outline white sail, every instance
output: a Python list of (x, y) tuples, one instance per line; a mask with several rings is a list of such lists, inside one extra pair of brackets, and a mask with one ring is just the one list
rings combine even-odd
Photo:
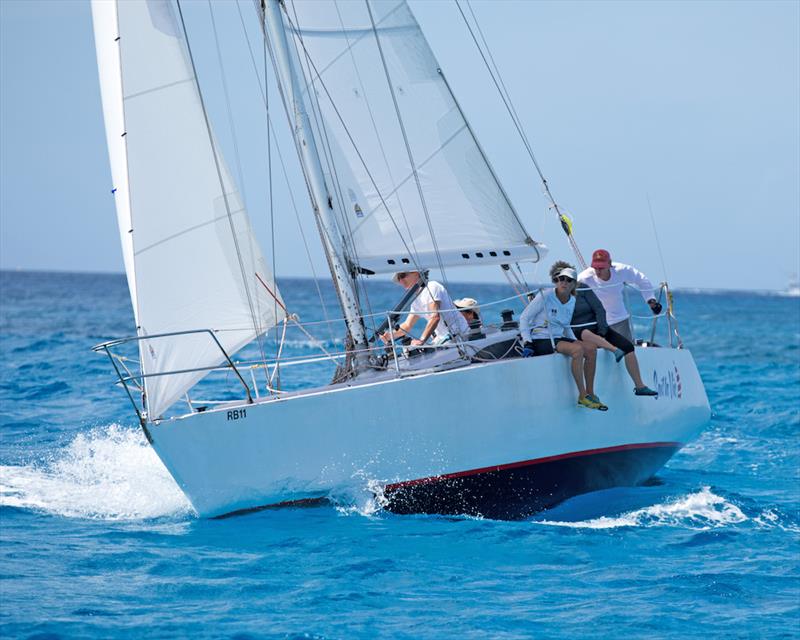
[(356, 265), (374, 272), (397, 271), (410, 264), (425, 267), (497, 263), (539, 259), (539, 251), (527, 233), (496, 178), (447, 85), (432, 52), (405, 0), (329, 1), (307, 0), (286, 3), (285, 24), (294, 41), (295, 64), (303, 69), (306, 81), (305, 104), (313, 122), (318, 146), (325, 150), (323, 162), (330, 183), (337, 186), (340, 229)]
[[(245, 208), (210, 132), (184, 38), (171, 3), (165, 0), (92, 1), (103, 102), (125, 261), (140, 336), (210, 329), (230, 355), (270, 328), (285, 315), (282, 300), (251, 231)], [(211, 335), (204, 332), (141, 341), (140, 352), (150, 418), (156, 418), (206, 374), (201, 370), (166, 376), (161, 373), (217, 366), (226, 360)]]

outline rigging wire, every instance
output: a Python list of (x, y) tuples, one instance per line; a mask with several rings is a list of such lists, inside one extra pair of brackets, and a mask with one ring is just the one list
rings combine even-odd
[[(324, 152), (325, 161), (332, 179), (333, 190), (338, 202), (340, 214), (339, 219), (344, 221), (347, 233), (341, 234), (346, 248), (353, 258), (350, 262), (356, 265), (360, 263), (347, 210), (338, 174), (327, 126), (323, 117), (318, 95), (314, 85), (313, 75), (310, 71), (310, 57), (307, 48), (303, 45), (307, 76), (311, 79), (306, 88), (317, 131), (322, 135), (316, 135)], [(351, 276), (356, 286), (356, 295), (360, 284), (365, 297), (368, 309), (371, 314), (372, 309), (366, 287), (363, 282), (358, 279), (358, 272), (353, 272)], [(292, 40), (298, 60), (303, 61), (294, 38)], [(295, 2), (292, 0), (292, 8), (296, 22), (299, 24)], [(297, 36), (302, 42), (302, 34), (298, 32)], [(308, 92), (309, 84), (312, 91)]]
[(514, 264), (517, 270), (518, 276), (518, 277), (524, 286), (526, 290), (529, 289), (528, 283), (525, 279), (521, 266), (519, 262), (518, 262)]
[[(270, 250), (272, 254), (272, 272), (273, 284), (277, 276), (277, 252), (275, 248), (275, 202), (272, 185), (272, 132), (269, 96), (269, 77), (267, 73), (267, 44), (263, 41), (261, 54), (264, 71), (264, 104), (267, 114), (267, 178), (269, 194), (269, 224)], [(270, 390), (273, 386), (277, 389), (281, 389), (281, 361), (280, 354), (283, 347), (282, 341), (277, 340), (278, 334), (276, 325), (275, 336), (275, 369), (269, 378)], [(277, 318), (278, 299), (273, 296), (275, 313)], [(286, 333), (286, 325), (284, 321), (283, 332)], [(239, 7), (239, 0), (236, 0), (236, 6)], [(238, 15), (241, 19), (241, 10)], [(244, 19), (241, 26), (244, 27)]]
[[(371, 185), (379, 199), (391, 222), (410, 258), (416, 271), (421, 272), (426, 271), (419, 265), (419, 258), (416, 252), (411, 250), (390, 209), (352, 135), (336, 105), (324, 81), (322, 80), (320, 71), (316, 67), (312, 58), (309, 57), (309, 62), (323, 89), (324, 90), (334, 112), (366, 173)], [(294, 32), (300, 32), (291, 20), (287, 13), (286, 17), (289, 22), (289, 25)], [(305, 48), (302, 38), (299, 43)]]
[[(485, 54), (474, 32), (472, 27), (461, 6), (459, 0), (454, 1), (490, 75), (505, 106), (542, 183), (545, 194), (558, 217), (562, 228), (566, 235), (576, 257), (584, 269), (587, 265), (579, 249), (572, 233), (572, 224), (560, 209), (550, 190), (549, 185), (537, 160), (519, 119), (510, 97), (507, 92), (499, 70), (495, 65), (496, 73), (490, 64), (487, 55), (494, 61), (488, 44), (481, 34), (486, 50)], [(465, 0), (469, 7), (479, 31), (479, 24), (468, 0)]]
[[(233, 119), (230, 97), (227, 80), (225, 72), (215, 16), (211, 0), (207, 0), (210, 18), (223, 90), (226, 106), (226, 113), (233, 143), (234, 155), (239, 183), (244, 188), (244, 180), (241, 162), (240, 153), (236, 131)], [(257, 331), (257, 341), (260, 353), (265, 366), (265, 376), (268, 382), (268, 375), (266, 371), (266, 355), (262, 339), (261, 332)], [(258, 308), (257, 312), (258, 314), (259, 324), (261, 319), (261, 310)], [(277, 311), (277, 307), (274, 307), (274, 318), (278, 318)], [(256, 295), (256, 307), (260, 307), (259, 306), (259, 297)], [(273, 264), (273, 280), (274, 278), (274, 262)], [(257, 273), (256, 277), (260, 279)]]
[[(302, 223), (298, 208), (290, 182), (285, 162), (277, 139), (275, 135), (273, 122), (268, 108), (267, 93), (267, 76), (266, 65), (267, 45), (266, 36), (262, 40), (264, 51), (264, 75), (263, 84), (253, 52), (253, 48), (246, 27), (238, 0), (236, 4), (254, 72), (258, 83), (266, 113), (267, 124), (270, 135), (275, 141), (275, 147), (286, 185), (292, 207), (312, 274), (313, 279), (320, 302), (321, 309), (330, 333), (330, 339), (334, 339), (332, 324), (328, 314), (327, 306), (321, 289), (308, 242)], [(257, 4), (258, 0), (255, 0), (255, 8), (260, 22), (260, 12)]]
[(338, 0), (334, 0), (334, 4), (342, 31), (348, 44), (346, 49), (350, 56), (353, 67), (364, 99), (365, 105), (369, 114), (371, 125), (388, 175), (393, 187), (392, 193), (396, 193), (396, 197), (403, 221), (412, 246), (417, 253), (416, 244), (407, 219), (400, 195), (397, 191), (398, 186), (393, 174), (391, 168), (381, 136), (378, 129), (371, 103), (368, 97), (366, 89), (353, 52), (353, 48), (358, 41), (352, 43), (344, 24), (340, 9)]
[(656, 242), (663, 273), (665, 281), (669, 281), (668, 277), (661, 245), (651, 202), (649, 194), (646, 194), (646, 198), (650, 217)]
[[(292, 38), (298, 60), (305, 58), (306, 66), (304, 76), (308, 78), (305, 89), (308, 96), (318, 133), (316, 136), (325, 153), (325, 158), (337, 198), (341, 215), (340, 219), (344, 221), (347, 233), (343, 235), (343, 239), (353, 258), (352, 262), (356, 265), (360, 263), (353, 232), (344, 199), (331, 144), (325, 120), (322, 115), (322, 109), (315, 86), (315, 78), (311, 71), (312, 63), (310, 54), (303, 38), (302, 32), (298, 29), (296, 33), (296, 38)], [(365, 283), (358, 280), (358, 274), (354, 273), (353, 278), (357, 288), (360, 285), (365, 297), (367, 308), (371, 317), (372, 309)], [(300, 25), (295, 2), (292, 0), (292, 7), (295, 23)], [(304, 56), (302, 58), (296, 44), (298, 39), (303, 49)], [(317, 75), (317, 79), (321, 84), (322, 78)], [(373, 332), (375, 327), (373, 321)]]
[[(271, 253), (273, 269), (273, 284), (277, 276), (275, 234), (273, 176), (272, 153), (271, 118), (270, 107), (266, 43), (262, 43), (262, 59), (264, 75), (263, 81), (267, 126), (267, 146), (269, 209), (269, 213), (271, 248)], [(283, 345), (278, 339), (278, 329), (276, 324), (275, 331), (275, 340), (276, 358), (275, 370), (269, 380), (270, 386), (275, 378), (275, 388), (280, 389), (281, 385), (280, 368), (280, 354)], [(278, 298), (274, 297), (274, 302), (273, 306), (277, 317)], [(285, 333), (285, 322), (283, 329)]]
[[(288, 23), (290, 29), (296, 37), (304, 51), (307, 60), (328, 99), (330, 104), (371, 183), (400, 239), (413, 262), (415, 271), (423, 272), (416, 251), (412, 251), (408, 245), (396, 221), (363, 156), (328, 89), (305, 44), (301, 29), (294, 23), (285, 6), (281, 4), (284, 16)], [(368, 2), (366, 2), (372, 26), (372, 33), (374, 34), (384, 67), (384, 71), (404, 138), (413, 169), (413, 176), (417, 184), (418, 190), (421, 190), (418, 169), (415, 165), (408, 144), (408, 140), (402, 118), (393, 88), (383, 52), (377, 32), (377, 27)], [(438, 247), (425, 200), (421, 193), (421, 201), (436, 252), (436, 256), (443, 278), (447, 285), (447, 277)], [(305, 89), (308, 93), (308, 82)], [(396, 6), (402, 7), (402, 2)]]
[(177, 0), (177, 6), (187, 52), (195, 82), (195, 86), (205, 122), (216, 171), (231, 231), (233, 242), (235, 248), (253, 325), (257, 340), (261, 343), (261, 328), (257, 319), (250, 288), (250, 281), (247, 275), (237, 235), (229, 200), (224, 181), (220, 161), (212, 132), (209, 118), (199, 81), (181, 5), (181, 0)]
[(392, 99), (395, 111), (417, 188), (439, 268), (446, 287), (449, 285), (438, 245), (422, 187), (405, 126), (390, 75), (369, 0), (364, 0), (369, 15), (370, 21), (375, 38), (387, 83)]
[(516, 274), (511, 269), (510, 265), (504, 264), (500, 266), (503, 273), (516, 295), (523, 303), (527, 305), (527, 300), (524, 294), (528, 286), (522, 287)]
[[(301, 159), (300, 165), (303, 173), (310, 199), (315, 212), (315, 219), (320, 236), (326, 249), (324, 253), (335, 285), (335, 292), (341, 308), (345, 311), (348, 333), (352, 340), (352, 333), (349, 324), (357, 319), (364, 329), (360, 305), (357, 296), (357, 289), (353, 287), (352, 292), (355, 298), (352, 302), (356, 308), (357, 314), (355, 318), (347, 315), (347, 304), (341, 287), (337, 283), (346, 273), (339, 274), (347, 265), (337, 263), (334, 259), (335, 255), (326, 248), (335, 246), (323, 221), (322, 215), (322, 208), (327, 205), (333, 210), (331, 193), (322, 179), (327, 195), (327, 202), (318, 202), (312, 187), (312, 181), (305, 164)], [(262, 0), (261, 9), (259, 15), (265, 40), (269, 49), (270, 57), (277, 76), (279, 71), (278, 61), (266, 33), (266, 8)], [(292, 121), (292, 113), (297, 113), (295, 108), (290, 109), (288, 102), (289, 98), (278, 80), (278, 86), (290, 129), (296, 132), (296, 125)], [(283, 12), (287, 21), (292, 22), (284, 3), (280, 1), (278, 10)], [(293, 136), (298, 155), (302, 157), (303, 153), (300, 147), (301, 142), (297, 136)], [(336, 220), (332, 219), (332, 223), (336, 226)], [(317, 161), (323, 161), (318, 156)], [(313, 141), (313, 132), (310, 133)], [(308, 118), (307, 112), (303, 114)]]

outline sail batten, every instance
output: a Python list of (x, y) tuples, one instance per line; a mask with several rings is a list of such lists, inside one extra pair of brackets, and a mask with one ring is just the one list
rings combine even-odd
[[(115, 183), (130, 201), (126, 212), (123, 197), (116, 200), (131, 295), (137, 309), (137, 329), (140, 337), (174, 333), (178, 335), (140, 340), (140, 353), (149, 417), (154, 420), (213, 368), (227, 360), (220, 347), (230, 356), (276, 324), (286, 314), (280, 295), (251, 229), (246, 209), (207, 121), (197, 81), (180, 25), (169, 0), (114, 1), (92, 0), (102, 92)], [(116, 146), (112, 146), (109, 113), (124, 132), (124, 162), (114, 171)], [(112, 23), (118, 25), (118, 32), (110, 33)]]

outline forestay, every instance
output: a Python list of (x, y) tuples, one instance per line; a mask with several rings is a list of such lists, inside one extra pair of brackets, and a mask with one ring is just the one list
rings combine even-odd
[(306, 83), (303, 97), (323, 159), (327, 181), (336, 188), (338, 221), (353, 263), (371, 272), (388, 272), (416, 266), (427, 267), (500, 263), (538, 259), (543, 251), (529, 237), (482, 152), (449, 89), (432, 52), (405, 0), (334, 1), (288, 0), (284, 16), (286, 31), (293, 36), (295, 64), (302, 69)]
[[(254, 238), (244, 206), (207, 124), (197, 83), (180, 25), (170, 2), (163, 0), (118, 1), (93, 0), (92, 5), (104, 111), (123, 251), (139, 337), (171, 332), (211, 329), (230, 355), (276, 324), (285, 314), (279, 293)], [(140, 341), (141, 369), (148, 377), (144, 380), (150, 418), (156, 418), (207, 373), (200, 370), (162, 377), (156, 374), (217, 366), (225, 357), (208, 333), (200, 333)]]

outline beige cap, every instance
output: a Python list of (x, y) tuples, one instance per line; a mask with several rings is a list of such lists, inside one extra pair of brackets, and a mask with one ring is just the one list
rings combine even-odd
[(469, 308), (476, 308), (479, 306), (477, 301), (472, 298), (466, 297), (453, 301), (454, 306), (460, 309)]
[(400, 271), (395, 273), (392, 277), (392, 281), (396, 283), (399, 283), (399, 276), (411, 273), (418, 273), (418, 272), (414, 270), (411, 270), (407, 271)]

